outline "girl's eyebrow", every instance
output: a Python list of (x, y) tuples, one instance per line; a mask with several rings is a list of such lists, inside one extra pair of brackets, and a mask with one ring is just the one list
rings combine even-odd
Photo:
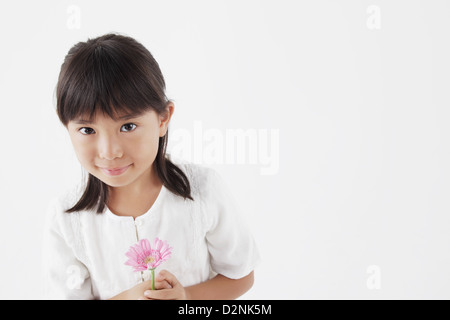
[[(128, 120), (136, 118), (140, 116), (139, 114), (135, 115), (127, 115), (117, 118), (120, 120)], [(76, 124), (93, 124), (96, 122), (92, 122), (88, 120), (78, 119), (73, 122)]]

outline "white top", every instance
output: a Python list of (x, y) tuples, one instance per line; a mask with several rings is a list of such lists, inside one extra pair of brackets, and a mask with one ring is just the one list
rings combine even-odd
[(191, 185), (191, 194), (195, 201), (183, 198), (174, 194), (163, 186), (153, 206), (144, 214), (136, 218), (116, 215), (107, 208), (99, 215), (94, 210), (70, 213), (62, 212), (75, 204), (84, 190), (79, 186), (68, 193), (63, 193), (51, 201), (48, 209), (44, 239), (43, 258), (45, 297), (51, 299), (108, 299), (124, 291), (149, 278), (149, 272), (134, 272), (132, 267), (124, 264), (128, 259), (125, 254), (140, 239), (147, 238), (151, 243), (157, 237), (168, 242), (172, 249), (172, 257), (156, 269), (156, 274), (161, 270), (165, 269), (174, 274), (184, 287), (204, 282), (218, 273), (233, 279), (241, 278), (249, 274), (259, 262), (259, 254), (254, 240), (231, 192), (226, 183), (214, 169), (194, 164), (176, 164), (187, 176)]

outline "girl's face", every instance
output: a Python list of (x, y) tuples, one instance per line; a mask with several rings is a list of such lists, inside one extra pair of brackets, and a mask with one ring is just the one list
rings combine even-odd
[[(170, 118), (174, 109), (173, 104), (169, 102), (168, 107), (169, 112), (163, 117), (152, 110), (134, 118), (127, 118), (123, 114), (123, 119), (116, 121), (100, 113), (96, 114), (92, 123), (78, 119), (69, 122), (67, 128), (78, 159), (83, 167), (91, 174), (111, 187), (122, 187), (130, 185), (141, 177), (151, 174), (152, 166), (157, 154), (159, 142), (159, 138), (166, 134)], [(111, 171), (106, 169), (122, 168), (125, 170)]]

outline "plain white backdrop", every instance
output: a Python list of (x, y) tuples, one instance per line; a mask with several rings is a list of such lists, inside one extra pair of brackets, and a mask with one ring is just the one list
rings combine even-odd
[(263, 260), (255, 271), (256, 285), (241, 298), (256, 299), (450, 299), (450, 293), (450, 169), (450, 93), (450, 4), (446, 1), (393, 1), (381, 0), (309, 1), (263, 0), (191, 1), (28, 1), (4, 1), (0, 5), (0, 82), (2, 123), (0, 169), (1, 222), (0, 227), (0, 299), (35, 299), (41, 295), (40, 265), (43, 219), (49, 200), (81, 179), (82, 170), (65, 129), (59, 122), (55, 112), (55, 88), (60, 66), (69, 48), (76, 43), (110, 32), (116, 32), (133, 37), (147, 47), (159, 63), (166, 80), (168, 97), (175, 102), (175, 111), (169, 129), (169, 154), (217, 169), (232, 189), (251, 227)]

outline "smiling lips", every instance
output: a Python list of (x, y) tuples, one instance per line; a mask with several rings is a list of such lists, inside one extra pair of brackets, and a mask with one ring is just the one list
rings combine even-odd
[(131, 164), (125, 167), (110, 169), (105, 168), (101, 168), (102, 171), (106, 174), (111, 176), (115, 176), (120, 175), (126, 171), (131, 165)]

